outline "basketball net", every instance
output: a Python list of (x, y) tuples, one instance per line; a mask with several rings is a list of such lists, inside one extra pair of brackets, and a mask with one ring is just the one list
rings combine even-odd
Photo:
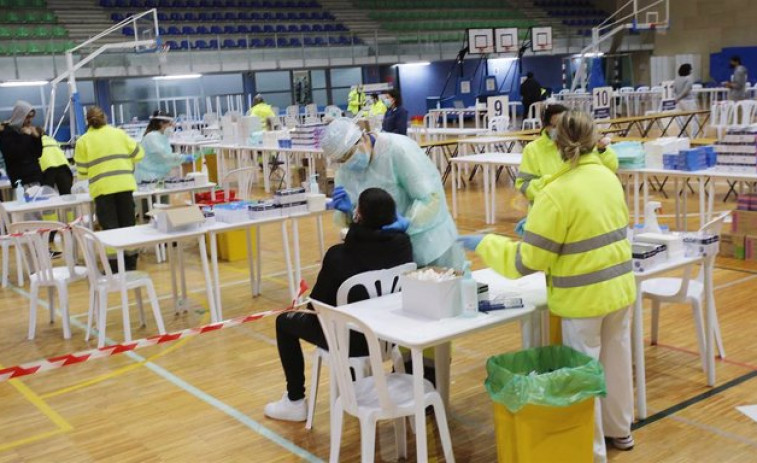
[(168, 53), (170, 50), (170, 45), (169, 45), (165, 43), (158, 47), (156, 51), (156, 52), (158, 56), (158, 59), (161, 64), (166, 64), (167, 62), (168, 57)]

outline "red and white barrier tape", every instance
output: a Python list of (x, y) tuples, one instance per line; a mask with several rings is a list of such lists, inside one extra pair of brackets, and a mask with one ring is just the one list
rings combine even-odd
[[(166, 334), (158, 335), (127, 343), (112, 345), (97, 349), (93, 349), (23, 364), (7, 368), (0, 369), (0, 383), (12, 379), (61, 368), (119, 354), (174, 341), (210, 332), (226, 329), (261, 319), (268, 316), (290, 311), (304, 304), (297, 304), (295, 299), (290, 306), (284, 309), (272, 310), (234, 318), (220, 322)], [(305, 282), (301, 281), (297, 300), (309, 289)]]

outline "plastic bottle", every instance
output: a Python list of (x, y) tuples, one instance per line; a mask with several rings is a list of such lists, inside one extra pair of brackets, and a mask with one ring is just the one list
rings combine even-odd
[(313, 174), (310, 178), (309, 189), (309, 193), (314, 194), (319, 194), (319, 188), (317, 180), (317, 174)]
[(21, 182), (21, 180), (17, 180), (15, 189), (16, 201), (20, 203), (24, 203), (26, 202), (25, 191), (23, 186)]
[(462, 310), (462, 314), (465, 316), (474, 316), (478, 311), (478, 302), (477, 285), (476, 281), (472, 278), (470, 261), (465, 261), (464, 268), (463, 278), (461, 282)]

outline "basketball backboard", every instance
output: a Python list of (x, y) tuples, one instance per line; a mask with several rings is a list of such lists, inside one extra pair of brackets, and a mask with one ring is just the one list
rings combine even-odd
[(670, 9), (669, 0), (637, 0), (629, 2), (632, 13), (631, 20), (633, 24), (632, 29), (639, 30), (648, 30), (667, 29), (669, 26), (669, 15)]
[(553, 47), (552, 38), (552, 27), (534, 27), (531, 29), (532, 33), (532, 51), (537, 52), (551, 51)]
[(495, 44), (495, 51), (498, 53), (514, 53), (518, 51), (518, 28), (497, 28), (494, 30)]
[(469, 54), (489, 54), (495, 52), (494, 35), (494, 29), (468, 29), (468, 40)]

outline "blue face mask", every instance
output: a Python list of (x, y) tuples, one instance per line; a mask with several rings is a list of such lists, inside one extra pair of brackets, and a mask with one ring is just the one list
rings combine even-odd
[(382, 98), (382, 101), (387, 108), (393, 107), (392, 106), (392, 100), (391, 100), (387, 98)]
[(345, 167), (350, 170), (359, 172), (367, 169), (369, 165), (370, 161), (370, 156), (368, 152), (358, 151), (345, 163)]

